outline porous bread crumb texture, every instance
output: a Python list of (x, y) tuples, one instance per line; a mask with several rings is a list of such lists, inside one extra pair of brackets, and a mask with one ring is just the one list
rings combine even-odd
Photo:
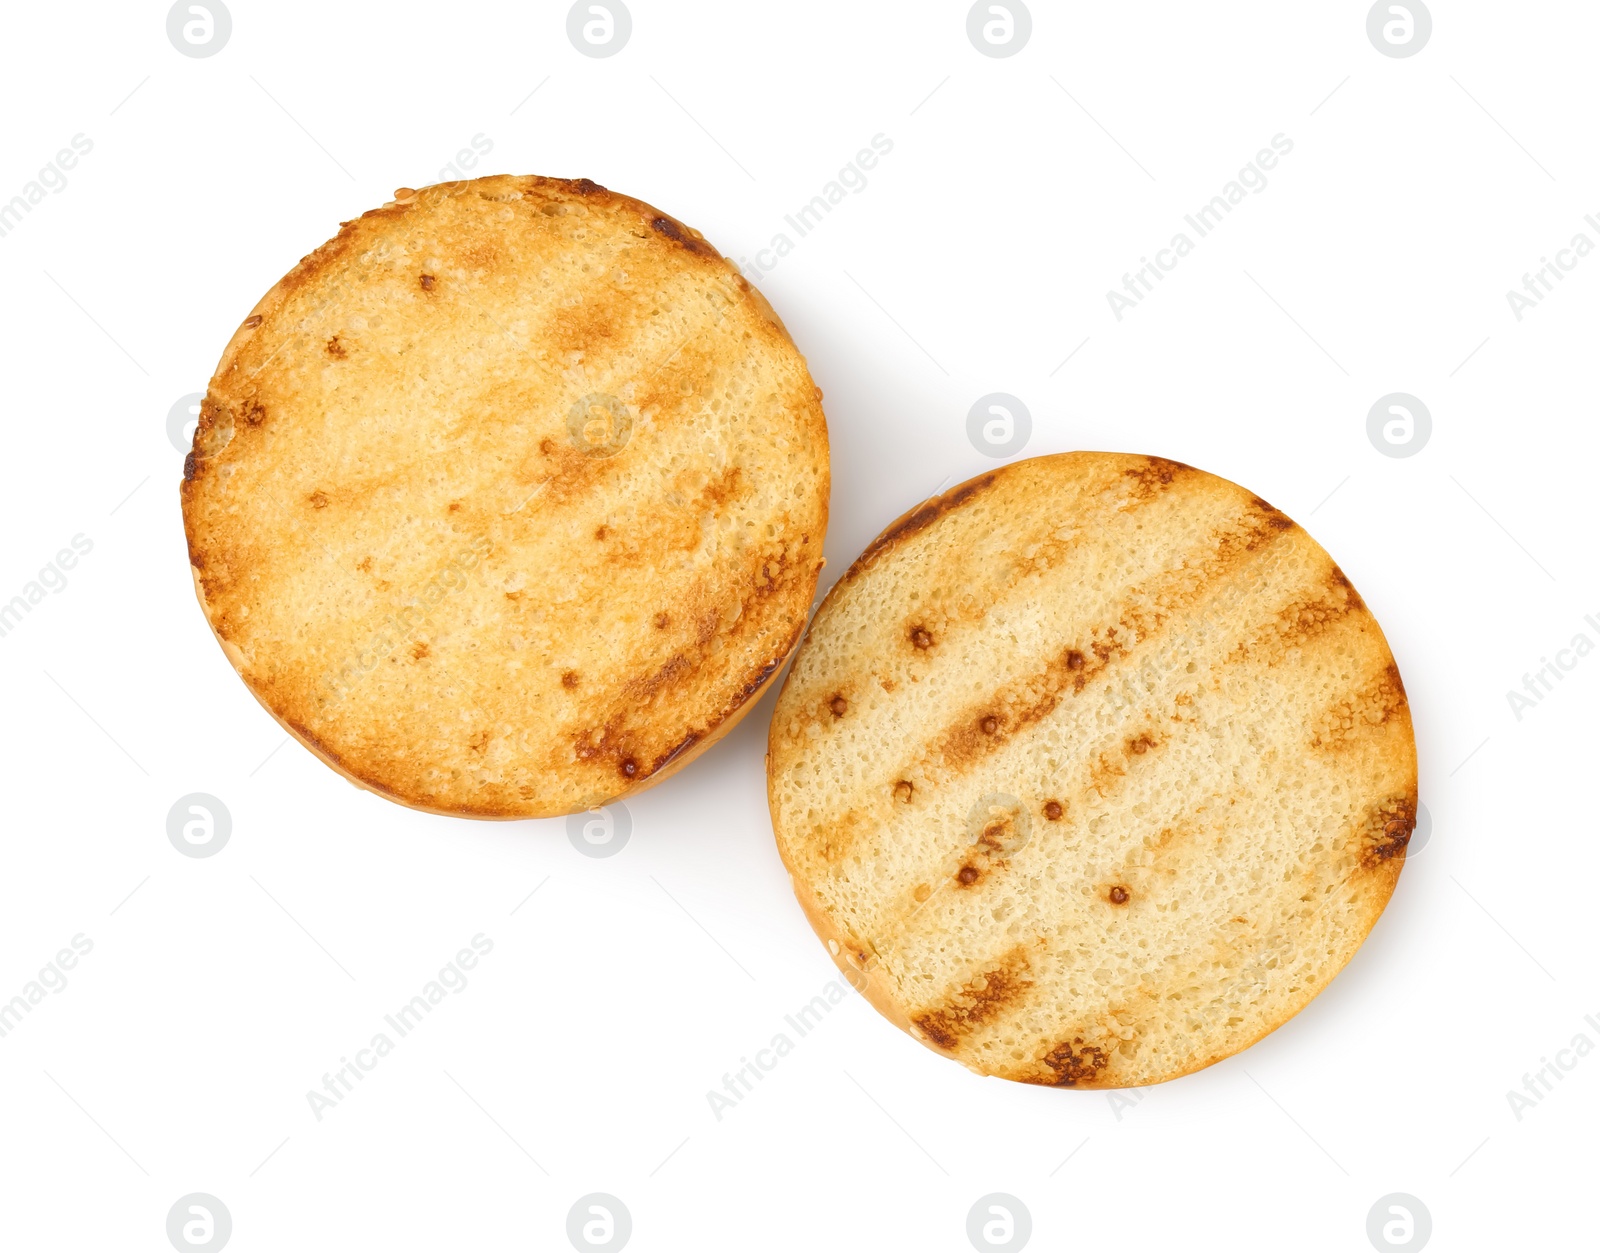
[(735, 723), (798, 640), (820, 570), (829, 488), (827, 434), (819, 397), (802, 357), (765, 301), (698, 233), (647, 205), (584, 181), (497, 176), (420, 190), (349, 223), (270, 291), (235, 334), (207, 391), (181, 491), (191, 560), (210, 622), (252, 691), (299, 738), (362, 784), (423, 809), (497, 817), (555, 815), (601, 805), (665, 775)]
[(1390, 898), (1416, 816), (1416, 754), (1404, 688), (1378, 624), (1328, 554), (1281, 512), (1230, 482), (1167, 460), (1118, 454), (1075, 453), (1020, 462), (956, 488), (891, 526), (829, 593), (801, 647), (776, 707), (769, 740), (769, 799), (779, 848), (815, 926), (842, 946), (836, 961), (866, 971), (869, 1000), (926, 1044), (985, 1074), (1060, 1087), (1129, 1087), (1177, 1077), (1240, 1051), (1299, 1011), (1350, 959)]

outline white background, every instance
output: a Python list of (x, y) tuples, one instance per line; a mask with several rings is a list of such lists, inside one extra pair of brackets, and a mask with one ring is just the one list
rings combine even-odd
[[(0, 1241), (6, 1248), (166, 1250), (166, 1212), (186, 1192), (213, 1193), (233, 1214), (232, 1249), (564, 1249), (567, 1210), (590, 1191), (627, 1204), (635, 1249), (965, 1249), (972, 1202), (1001, 1191), (1027, 1205), (1035, 1248), (1366, 1250), (1368, 1209), (1391, 1191), (1423, 1200), (1440, 1250), (1591, 1246), (1600, 1055), (1586, 1057), (1519, 1121), (1505, 1095), (1597, 1018), (1594, 655), (1518, 721), (1505, 696), (1600, 613), (1594, 554), (1597, 256), (1517, 322), (1505, 295), (1600, 212), (1595, 5), (1434, 2), (1431, 42), (1408, 60), (1380, 55), (1366, 37), (1366, 3), (1034, 4), (1031, 42), (1006, 60), (974, 51), (962, 3), (634, 4), (631, 42), (609, 60), (578, 55), (560, 3), (363, 4), (233, 0), (231, 41), (207, 60), (176, 53), (159, 3), (6, 6), (0, 202), (17, 193), (80, 132), (94, 150), (0, 242), (0, 342), (7, 378), (0, 599), (10, 599), (79, 532), (94, 549), (0, 644), (7, 807), (0, 861), (0, 1000), (17, 994), (78, 932), (94, 949), (0, 1044)], [(791, 896), (770, 835), (762, 765), (770, 696), (710, 755), (629, 805), (634, 834), (615, 857), (580, 856), (559, 821), (489, 824), (417, 814), (354, 789), (284, 737), (232, 672), (193, 602), (167, 409), (204, 386), (223, 344), (260, 293), (346, 219), (432, 180), (479, 134), (493, 149), (476, 171), (585, 176), (663, 207), (736, 258), (752, 254), (879, 132), (894, 144), (868, 181), (761, 281), (824, 388), (834, 461), (828, 580), (894, 515), (992, 463), (967, 441), (966, 410), (984, 392), (1013, 392), (1034, 414), (1028, 455), (1081, 447), (1159, 453), (1236, 479), (1309, 526), (1384, 623), (1412, 699), (1432, 838), (1409, 862), (1388, 911), (1347, 971), (1299, 1017), (1242, 1056), (1149, 1092), (1138, 1105), (979, 1078), (913, 1043), (852, 995), (719, 1122), (705, 1096), (835, 975)], [(470, 980), (319, 1123), (305, 1097), (479, 931), (495, 945)], [(1251, 197), (1120, 323), (1105, 296), (1279, 132), (1295, 147)], [(1424, 399), (1435, 427), (1421, 454), (1392, 460), (1367, 441), (1367, 409), (1395, 390)], [(190, 791), (223, 799), (234, 833), (214, 858), (181, 857), (165, 835), (168, 808)]]

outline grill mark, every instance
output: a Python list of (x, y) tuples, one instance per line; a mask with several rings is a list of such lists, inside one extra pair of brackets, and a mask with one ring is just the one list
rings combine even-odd
[(1289, 517), (1260, 497), (1253, 497), (1251, 504), (1275, 529), (1286, 530), (1293, 528), (1295, 524)]
[(712, 720), (706, 729), (708, 734), (716, 728), (749, 700), (786, 660), (793, 645), (792, 639), (789, 645), (750, 677), (724, 708), (721, 714)]
[[(1063, 648), (1032, 676), (1000, 689), (982, 703), (972, 704), (933, 739), (922, 755), (922, 764), (896, 768), (895, 778), (905, 777), (919, 769), (930, 774), (940, 766), (948, 779), (967, 773), (981, 760), (997, 752), (1023, 730), (1050, 715), (1068, 694), (1077, 695), (1099, 674), (1158, 637), (1182, 613), (1205, 601), (1219, 581), (1245, 559), (1286, 532), (1253, 501), (1252, 508), (1231, 528), (1214, 537), (1212, 550), (1194, 567), (1183, 567), (1167, 578), (1171, 586), (1146, 597), (1146, 605), (1124, 599), (1116, 624), (1095, 628), (1087, 641)], [(1155, 481), (1169, 483), (1176, 470), (1169, 470), (1167, 479)], [(1124, 598), (1140, 590), (1132, 587), (1123, 593)], [(987, 719), (993, 719), (993, 730), (986, 730)]]
[(1417, 798), (1414, 789), (1404, 794), (1387, 798), (1371, 808), (1363, 821), (1361, 831), (1361, 867), (1369, 871), (1397, 857), (1404, 862), (1406, 850), (1416, 824)]
[[(1047, 662), (1044, 669), (1025, 684), (1002, 690), (980, 706), (972, 706), (972, 712), (941, 735), (927, 756), (951, 771), (960, 773), (994, 751), (1022, 730), (1052, 713), (1068, 691), (1079, 692), (1087, 681), (1087, 671), (1081, 663), (1082, 653), (1069, 647)], [(914, 768), (897, 770), (897, 778), (911, 772)], [(1078, 667), (1071, 664), (1074, 657), (1080, 660)]]
[(1095, 1086), (1110, 1060), (1109, 1050), (1084, 1042), (1083, 1035), (1075, 1035), (1051, 1047), (1039, 1060), (1039, 1068), (1030, 1074), (1016, 1076), (1024, 1082), (1040, 1085), (1064, 1087)]
[(1391, 662), (1382, 673), (1370, 679), (1352, 694), (1341, 698), (1311, 720), (1313, 730), (1310, 745), (1315, 751), (1340, 752), (1355, 747), (1369, 732), (1385, 725), (1408, 709), (1407, 699), (1397, 666)]
[(619, 300), (592, 300), (587, 292), (581, 302), (556, 308), (541, 329), (559, 359), (576, 352), (586, 358), (595, 353), (612, 349), (611, 343), (624, 328), (642, 331), (649, 328), (639, 325), (638, 319), (642, 311), (638, 303)]
[(1193, 468), (1183, 463), (1153, 456), (1146, 456), (1144, 466), (1126, 469), (1122, 472), (1125, 479), (1131, 480), (1131, 489), (1134, 499), (1143, 502), (1153, 499), (1167, 489), (1181, 474), (1194, 473)]
[[(701, 662), (679, 651), (649, 674), (635, 676), (620, 683), (614, 707), (621, 706), (598, 730), (580, 728), (571, 735), (575, 759), (587, 762), (609, 759), (631, 780), (639, 779), (639, 750), (627, 725), (628, 715), (635, 710), (648, 706), (659, 693), (686, 680), (697, 672)], [(681, 745), (664, 753), (656, 768), (668, 761), (683, 749)]]
[[(1147, 883), (1154, 881), (1155, 874), (1162, 869), (1166, 854), (1169, 849), (1197, 838), (1207, 829), (1215, 830), (1215, 821), (1206, 821), (1215, 804), (1221, 799), (1232, 805), (1243, 796), (1228, 797), (1212, 796), (1166, 822), (1156, 831), (1153, 839), (1148, 835), (1137, 845), (1132, 848), (1120, 867), (1124, 885), (1128, 886), (1135, 878)], [(1148, 854), (1148, 863), (1143, 859)]]
[[(658, 423), (669, 416), (692, 424), (697, 421), (718, 381), (718, 362), (714, 354), (701, 347), (700, 341), (705, 330), (716, 325), (729, 315), (725, 309), (718, 315), (707, 313), (703, 323), (692, 329), (689, 339), (662, 346), (658, 362), (642, 373), (636, 384), (633, 402), (641, 413), (651, 414)], [(624, 359), (619, 359), (619, 370), (628, 369)]]
[[(698, 675), (708, 660), (699, 647), (676, 654), (651, 673), (621, 682), (615, 712), (596, 733), (582, 728), (571, 735), (575, 757), (581, 761), (612, 760), (630, 782), (640, 782), (665, 769), (697, 743), (711, 735), (749, 701), (788, 658), (805, 623), (798, 619), (788, 633), (779, 651), (746, 678), (720, 711), (698, 728), (691, 727), (678, 743), (655, 755), (646, 766), (639, 760), (646, 755), (627, 725), (629, 715), (654, 703), (662, 692), (689, 681)], [(744, 612), (728, 631), (721, 633), (730, 641), (755, 628), (756, 613)], [(708, 615), (707, 627), (698, 643), (703, 646), (716, 632), (717, 619)], [(774, 582), (764, 589), (757, 589), (754, 600), (767, 600), (779, 586)]]
[(702, 737), (699, 733), (691, 731), (676, 745), (658, 757), (654, 761), (645, 772), (645, 777), (650, 777), (664, 769), (676, 759), (695, 745)]
[[(733, 502), (755, 495), (755, 488), (749, 484), (740, 466), (732, 464), (697, 488), (684, 505), (677, 507), (650, 499), (628, 512), (620, 507), (607, 511), (603, 539), (607, 541), (602, 557), (607, 564), (628, 569), (658, 567), (664, 552), (695, 551), (703, 542), (701, 519), (707, 512), (726, 513)], [(766, 557), (787, 564), (787, 557)]]
[(990, 872), (1009, 869), (1010, 855), (1026, 845), (1029, 836), (1026, 828), (1018, 829), (1017, 819), (1028, 815), (1025, 804), (1013, 811), (1008, 804), (1001, 815), (995, 816), (993, 807), (976, 839), (953, 859), (961, 864), (950, 877), (949, 886), (958, 891), (970, 889), (984, 881)]
[(1114, 791), (1118, 789), (1136, 759), (1167, 743), (1166, 737), (1157, 737), (1154, 732), (1146, 730), (1125, 738), (1117, 748), (1095, 754), (1090, 765), (1088, 786), (1104, 800)]
[(1340, 588), (1344, 591), (1352, 605), (1353, 609), (1363, 610), (1367, 607), (1357, 592), (1352, 583), (1337, 564), (1332, 564), (1329, 577), (1331, 584)]
[[(557, 505), (589, 505), (605, 487), (618, 482), (642, 445), (638, 429), (647, 421), (663, 432), (692, 422), (700, 406), (695, 395), (663, 384), (638, 388), (633, 400), (622, 402), (634, 421), (633, 435), (611, 456), (591, 456), (573, 445), (567, 424), (569, 406), (582, 398), (576, 387), (552, 381), (551, 386), (569, 388), (560, 403), (552, 404), (547, 396), (507, 396), (489, 389), (474, 408), (491, 413), (510, 405), (543, 413), (546, 431), (519, 466), (507, 494), (511, 502), (502, 508), (511, 509), (538, 491), (540, 512)], [(641, 344), (649, 327), (629, 326), (634, 333), (606, 342), (606, 354), (587, 363), (589, 377), (602, 380), (625, 375), (623, 364), (632, 353), (648, 358), (649, 345)], [(703, 378), (710, 367), (703, 353), (685, 346), (674, 360), (672, 378), (695, 376)], [(698, 539), (698, 528), (679, 536), (677, 546)], [(669, 518), (683, 514), (685, 510), (661, 509), (661, 516)], [(590, 390), (603, 396), (607, 384), (597, 381)], [(658, 355), (666, 355), (671, 349), (663, 344)]]
[(841, 862), (849, 855), (863, 822), (863, 815), (859, 809), (852, 808), (832, 822), (813, 826), (805, 838), (806, 845), (824, 864), (835, 865)]
[[(545, 503), (579, 497), (616, 476), (634, 446), (634, 439), (610, 457), (591, 457), (572, 447), (567, 428), (567, 408), (585, 393), (608, 394), (634, 383), (634, 394), (625, 403), (638, 423), (645, 418), (662, 428), (692, 421), (705, 397), (682, 388), (685, 379), (709, 385), (716, 372), (702, 333), (729, 317), (735, 302), (720, 294), (714, 310), (688, 297), (687, 289), (705, 276), (646, 263), (667, 292), (658, 298), (686, 297), (673, 303), (692, 312), (692, 325), (671, 328), (648, 315), (657, 293), (607, 292), (590, 284), (578, 283), (543, 298), (554, 306), (530, 332), (530, 341), (547, 345), (548, 377), (524, 395), (508, 396), (488, 390), (472, 412), (548, 411), (551, 448), (540, 447), (521, 468), (519, 500), (546, 478)], [(583, 384), (574, 384), (565, 375), (571, 354), (580, 354)], [(561, 393), (562, 402), (552, 407), (549, 394)]]
[(651, 229), (688, 251), (697, 255), (714, 258), (718, 256), (715, 250), (694, 231), (676, 220), (664, 214), (657, 214), (650, 219), (649, 224)]
[(1273, 620), (1249, 639), (1240, 643), (1225, 659), (1225, 665), (1248, 659), (1258, 660), (1269, 668), (1278, 664), (1293, 650), (1313, 641), (1353, 614), (1363, 611), (1365, 606), (1341, 571), (1335, 565), (1319, 590), (1321, 595), (1309, 594), (1293, 601), (1277, 611)]
[(1028, 976), (1030, 968), (1024, 946), (1018, 945), (997, 959), (997, 968), (979, 972), (963, 986), (957, 988), (937, 1004), (910, 1015), (910, 1020), (928, 1039), (941, 1048), (952, 1051), (975, 1030), (996, 1019), (1009, 1007), (1019, 1002), (1034, 984)]

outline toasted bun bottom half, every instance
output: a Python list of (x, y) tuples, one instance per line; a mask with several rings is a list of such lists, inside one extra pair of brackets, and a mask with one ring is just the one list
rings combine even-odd
[(180, 491), (191, 567), (206, 619), (254, 696), (303, 744), (358, 785), (420, 810), (488, 818), (551, 817), (609, 803), (671, 775), (734, 727), (796, 647), (821, 569), (829, 490), (828, 442), (819, 389), (772, 307), (699, 233), (649, 205), (583, 180), (496, 176), (411, 191), (349, 223), (271, 288), (230, 339), (206, 394)]
[(1242, 1051), (1296, 1014), (1348, 963), (1391, 897), (1416, 818), (1417, 770), (1411, 718), (1400, 675), (1376, 620), (1328, 554), (1282, 512), (1234, 483), (1160, 457), (1074, 452), (1019, 462), (980, 476), (915, 509), (884, 530), (829, 593), (806, 635), (777, 703), (769, 735), (768, 792), (776, 840), (806, 914), (836, 960), (881, 1013), (929, 1047), (983, 1074), (1056, 1087), (1107, 1088), (1160, 1083)]

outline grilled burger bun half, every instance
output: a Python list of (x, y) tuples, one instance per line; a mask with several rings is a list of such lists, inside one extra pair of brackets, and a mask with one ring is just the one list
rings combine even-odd
[(487, 818), (547, 817), (595, 807), (639, 791), (684, 766), (740, 720), (797, 644), (820, 571), (829, 493), (828, 441), (819, 389), (774, 310), (700, 234), (651, 206), (583, 180), (496, 176), (411, 191), (343, 226), (266, 294), (233, 335), (208, 387), (180, 491), (195, 590), (215, 634), (252, 693), (299, 741), (358, 784), (416, 809)]
[(1025, 460), (980, 476), (915, 509), (884, 530), (832, 589), (814, 619), (778, 700), (769, 735), (768, 794), (777, 843), (806, 915), (876, 1009), (927, 1046), (984, 1074), (1055, 1087), (1104, 1088), (1151, 1084), (1192, 1072), (1247, 1048), (1303, 1008), (1351, 958), (1391, 897), (1416, 817), (1418, 763), (1402, 679), (1376, 620), (1327, 552), (1278, 509), (1225, 479), (1158, 457), (1082, 452)]

